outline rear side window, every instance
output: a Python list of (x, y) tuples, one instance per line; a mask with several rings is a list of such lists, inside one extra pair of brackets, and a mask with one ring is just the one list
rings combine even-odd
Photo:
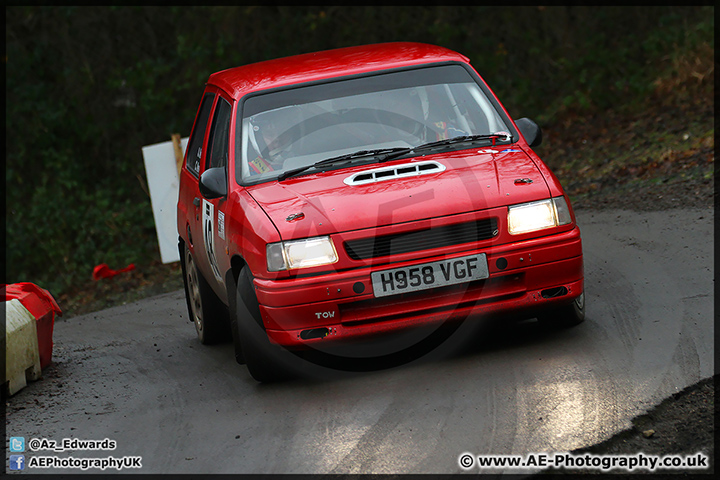
[(229, 134), (231, 111), (231, 106), (225, 99), (220, 98), (217, 105), (208, 142), (208, 151), (206, 156), (207, 160), (206, 168), (223, 167), (227, 165), (229, 142)]
[(214, 99), (214, 94), (210, 93), (203, 98), (197, 120), (195, 125), (188, 145), (187, 156), (187, 166), (188, 170), (198, 177), (201, 163), (203, 143), (210, 113)]

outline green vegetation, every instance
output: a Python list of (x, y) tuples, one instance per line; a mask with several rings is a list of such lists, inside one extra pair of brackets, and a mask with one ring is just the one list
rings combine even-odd
[[(539, 152), (574, 193), (581, 195), (606, 185), (608, 179), (629, 182), (680, 173), (694, 175), (692, 166), (704, 166), (697, 175), (712, 175), (713, 145), (714, 7), (380, 7), (376, 6), (272, 7), (6, 7), (6, 217), (7, 283), (31, 281), (66, 297), (89, 285), (98, 296), (108, 293), (90, 282), (93, 265), (106, 262), (113, 269), (136, 263), (139, 271), (128, 276), (143, 284), (158, 281), (141, 272), (163, 272), (177, 284), (178, 268), (159, 269), (159, 254), (140, 147), (169, 140), (172, 133), (189, 135), (205, 80), (214, 71), (265, 59), (337, 47), (388, 41), (417, 41), (442, 45), (467, 55), (513, 116), (534, 118), (547, 134)], [(633, 147), (617, 151), (619, 142)]]

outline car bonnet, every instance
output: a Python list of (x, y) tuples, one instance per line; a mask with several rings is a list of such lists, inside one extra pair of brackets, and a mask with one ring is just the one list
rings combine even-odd
[[(368, 164), (294, 177), (281, 182), (273, 181), (249, 187), (248, 191), (274, 223), (283, 240), (289, 240), (377, 227), (481, 210), (548, 198), (550, 193), (546, 180), (531, 158), (519, 147), (511, 145), (473, 149), (393, 161), (386, 164)], [(443, 166), (428, 173), (402, 177), (387, 175), (386, 179), (358, 184), (346, 183), (353, 175), (381, 168), (390, 170), (399, 166), (413, 165), (419, 162), (433, 162)]]

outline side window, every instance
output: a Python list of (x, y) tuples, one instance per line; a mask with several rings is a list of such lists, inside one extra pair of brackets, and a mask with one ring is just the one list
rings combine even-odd
[(198, 116), (190, 139), (188, 145), (187, 156), (187, 169), (198, 177), (200, 168), (202, 156), (202, 147), (210, 113), (214, 99), (214, 94), (207, 94), (203, 98)]
[(229, 134), (231, 111), (231, 106), (225, 99), (220, 98), (216, 108), (208, 143), (208, 147), (206, 168), (221, 167), (226, 166), (229, 146)]

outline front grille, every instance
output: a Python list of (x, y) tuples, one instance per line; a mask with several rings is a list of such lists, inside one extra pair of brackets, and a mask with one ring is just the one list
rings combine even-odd
[(413, 252), (435, 248), (451, 246), (489, 239), (497, 235), (497, 218), (489, 218), (472, 222), (430, 228), (404, 233), (347, 241), (344, 245), (347, 255), (354, 260), (362, 260), (366, 259)]

